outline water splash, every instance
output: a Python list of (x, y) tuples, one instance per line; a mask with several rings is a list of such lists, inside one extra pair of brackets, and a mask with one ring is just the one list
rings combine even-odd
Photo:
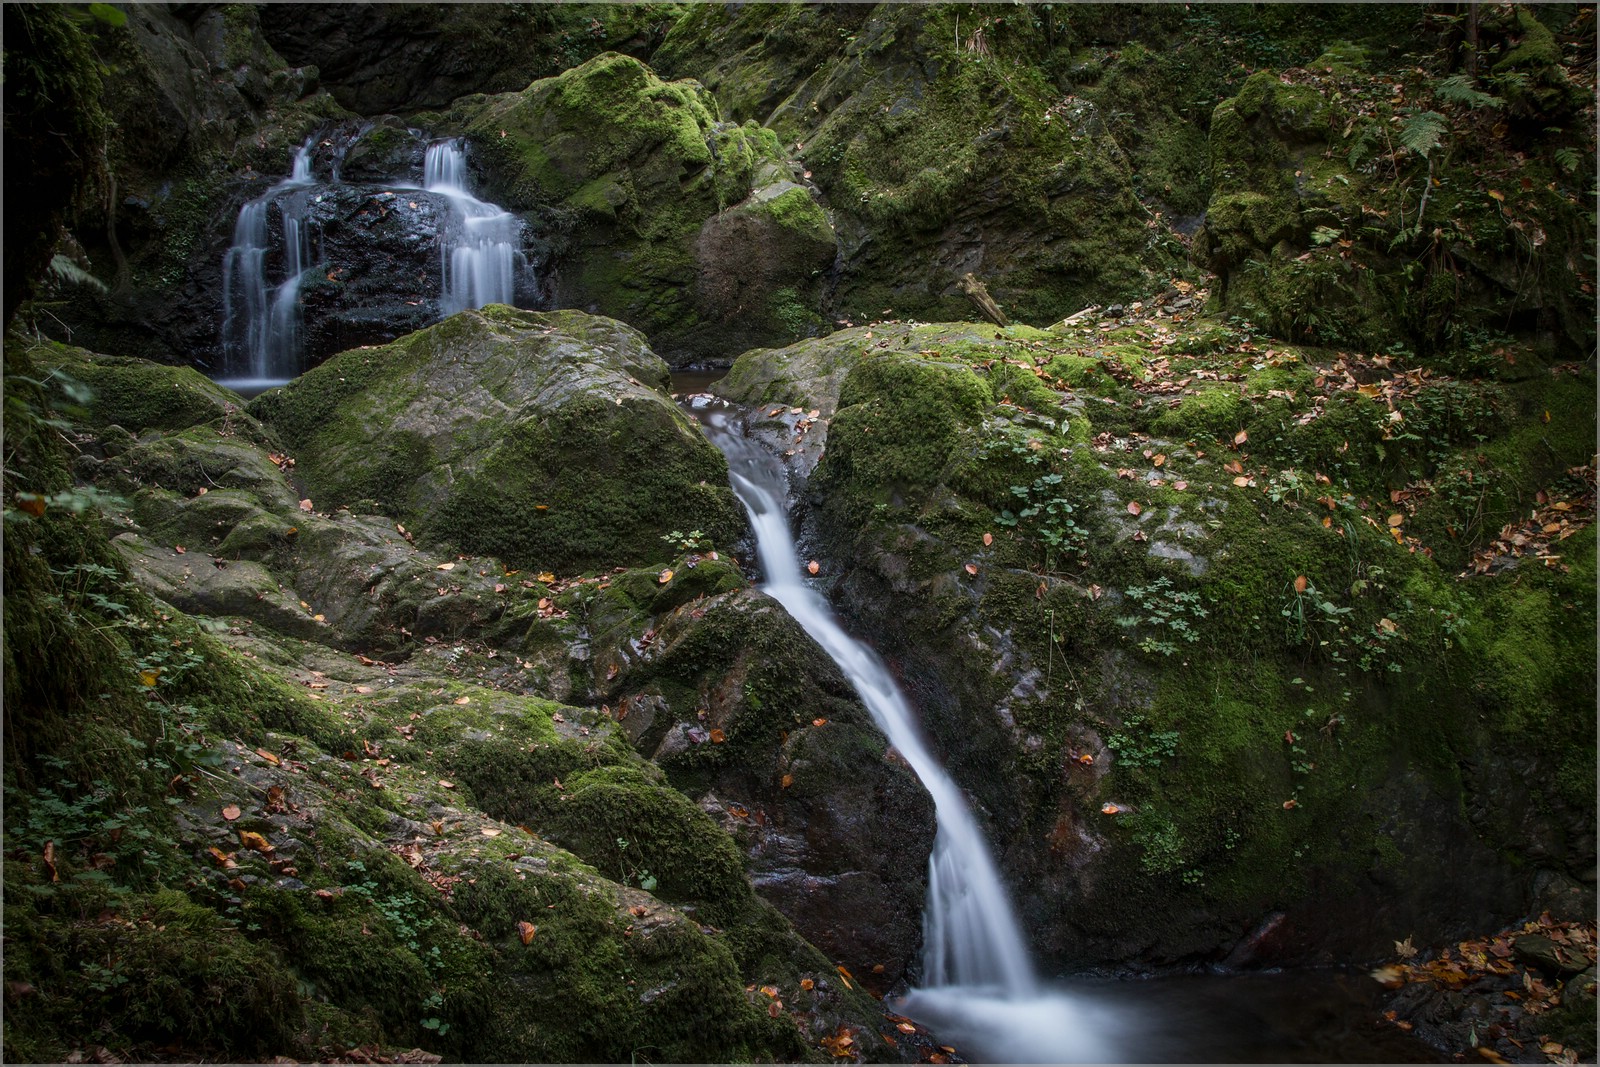
[(468, 190), (466, 158), (459, 140), (434, 143), (427, 150), (424, 166), (424, 190), (444, 195), (452, 206), (452, 217), (441, 239), (441, 266), (444, 282), (440, 308), (445, 315), (494, 303), (512, 303), (516, 270), (525, 263), (519, 250), (521, 225), (517, 218), (496, 205), (479, 200)]

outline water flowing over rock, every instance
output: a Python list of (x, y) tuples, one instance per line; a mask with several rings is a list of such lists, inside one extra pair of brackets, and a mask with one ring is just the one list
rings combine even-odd
[[(522, 220), (471, 195), (468, 163), (459, 141), (428, 143), (421, 134), (390, 119), (374, 123), (347, 123), (308, 140), (294, 155), (291, 175), (242, 207), (223, 266), (222, 374), (234, 386), (252, 391), (283, 382), (336, 351), (367, 343), (380, 343), (458, 311), (493, 303), (533, 305), (541, 301), (538, 272), (526, 249), (527, 235)], [(351, 172), (366, 180), (345, 181), (346, 161), (353, 158)], [(393, 170), (385, 181), (373, 172), (385, 165)]]

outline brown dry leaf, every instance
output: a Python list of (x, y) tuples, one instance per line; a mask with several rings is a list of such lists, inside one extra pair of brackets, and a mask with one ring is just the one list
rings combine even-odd
[(1396, 964), (1389, 964), (1374, 970), (1370, 972), (1370, 976), (1386, 988), (1396, 989), (1406, 984), (1406, 976), (1404, 968)]
[(1101, 807), (1102, 814), (1111, 815), (1119, 813), (1122, 809), (1118, 804), (1108, 802)]
[(724, 731), (719, 728), (713, 728), (709, 734), (711, 742), (715, 744), (719, 744), (726, 741), (726, 736)]
[(548, 584), (552, 583), (556, 580), (555, 575), (551, 572), (546, 571), (540, 573), (536, 576), (536, 580), (541, 583)]
[(438, 783), (440, 787), (447, 789), (456, 789), (455, 784), (447, 780), (441, 779)]
[(303, 499), (299, 501), (299, 506), (300, 510), (308, 512), (313, 511), (313, 502), (309, 499)]
[(1142, 513), (1142, 506), (1136, 501), (1131, 501), (1127, 506), (1127, 512), (1137, 517)]
[(1294, 581), (1293, 586), (1296, 593), (1303, 593), (1307, 590), (1309, 583), (1305, 575), (1298, 575)]
[(275, 765), (280, 765), (280, 760), (278, 756), (262, 748), (257, 748), (255, 751), (257, 755), (261, 757), (269, 763)]
[(1248, 438), (1247, 431), (1241, 430), (1233, 437), (1233, 446), (1241, 446), (1247, 442)]
[(902, 1022), (897, 1025), (897, 1029), (904, 1033), (911, 1034), (916, 1033), (916, 1026), (909, 1022)]
[(978, 572), (978, 568), (975, 564), (969, 563), (964, 566), (964, 570), (971, 576), (976, 576)]
[(1398, 626), (1392, 619), (1385, 617), (1380, 619), (1377, 625), (1383, 632), (1391, 634), (1397, 632)]
[(782, 776), (780, 784), (782, 788), (789, 788), (793, 783), (793, 775), (787, 773)]
[(1387, 521), (1388, 526), (1393, 527), (1398, 527), (1402, 525), (1404, 521), (1404, 516), (1400, 513), (1394, 513), (1388, 516)]
[(770, 998), (774, 998), (778, 997), (780, 991), (777, 987), (770, 985), (761, 985), (760, 992)]
[(503, 832), (495, 827), (486, 826), (480, 829), (480, 835), (491, 838), (499, 836)]
[(373, 687), (364, 685), (358, 685), (354, 687), (355, 692), (359, 694), (369, 694), (373, 692)]
[(985, 532), (982, 539), (985, 546), (987, 547), (992, 545), (993, 541), (993, 533)]
[(1250, 483), (1250, 479), (1245, 476), (1241, 475), (1236, 477), (1232, 480), (1234, 485), (1240, 487), (1247, 487)]
[(517, 931), (519, 938), (524, 945), (529, 945), (535, 936), (537, 929), (536, 925), (526, 921), (519, 921), (517, 924)]
[(809, 978), (803, 978), (800, 983), (801, 990), (809, 991), (813, 990), (815, 984), (813, 979)]
[(471, 698), (468, 696), (463, 696), (452, 701), (456, 705), (466, 705), (470, 703)]
[(174, 550), (176, 554), (185, 554), (187, 550), (185, 546), (179, 545), (175, 545)]
[(1167, 457), (1163, 454), (1157, 454), (1152, 458), (1152, 462), (1155, 467), (1162, 467), (1165, 463)]
[(1332, 519), (1328, 516), (1324, 516), (1321, 521), (1322, 526), (1325, 528), (1332, 528)]
[(820, 727), (824, 725), (829, 721), (825, 718), (819, 718), (821, 717), (813, 719), (812, 723), (813, 727)]
[(1500, 191), (1495, 189), (1489, 189), (1487, 195), (1498, 202), (1503, 202), (1505, 198), (1504, 194)]
[(239, 818), (241, 814), (241, 810), (237, 805), (229, 804), (223, 808), (221, 813), (223, 818), (228, 821), (233, 821)]
[(812, 575), (817, 575), (820, 570), (820, 565), (817, 561), (813, 560), (807, 564), (807, 571)]
[(668, 568), (662, 570), (658, 576), (658, 584), (666, 584), (672, 580), (674, 573), (672, 569)]
[(1172, 483), (1172, 488), (1177, 491), (1185, 491), (1188, 487), (1188, 483), (1183, 480), (1179, 480)]
[(1296, 798), (1291, 798), (1282, 803), (1283, 810), (1292, 810), (1298, 806), (1298, 802)]
[(769, 1004), (767, 1009), (769, 1016), (775, 1019), (779, 1017), (783, 1011), (783, 1005), (781, 1001), (774, 999)]
[(438, 564), (435, 569), (441, 571), (448, 571), (453, 570), (456, 564), (452, 562)]
[(260, 834), (252, 831), (239, 831), (239, 837), (242, 845), (255, 851), (263, 853), (271, 853), (275, 849), (266, 838)]

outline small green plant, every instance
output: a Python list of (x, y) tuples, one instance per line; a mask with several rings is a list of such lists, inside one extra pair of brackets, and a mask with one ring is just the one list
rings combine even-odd
[(1105, 743), (1116, 755), (1118, 765), (1134, 768), (1155, 768), (1165, 760), (1176, 757), (1179, 734), (1176, 730), (1156, 731), (1142, 716), (1129, 715), (1121, 727), (1106, 736)]
[(1005, 508), (994, 518), (998, 524), (1031, 534), (1042, 544), (1044, 552), (1043, 564), (1046, 570), (1054, 570), (1060, 558), (1071, 553), (1085, 559), (1088, 543), (1087, 532), (1076, 523), (1074, 506), (1061, 492), (1060, 487), (1064, 479), (1060, 473), (1039, 475), (1030, 485), (1012, 485), (1009, 490), (1024, 505), (1015, 512)]
[(1118, 617), (1117, 623), (1126, 628), (1151, 627), (1157, 632), (1140, 638), (1139, 647), (1147, 653), (1171, 656), (1179, 651), (1178, 640), (1191, 644), (1199, 642), (1200, 634), (1197, 623), (1210, 614), (1201, 603), (1199, 592), (1177, 590), (1169, 578), (1163, 576), (1144, 586), (1133, 586), (1124, 591), (1124, 595), (1137, 609), (1134, 614)]
[(661, 536), (662, 540), (682, 552), (705, 552), (710, 550), (712, 546), (711, 540), (699, 529), (694, 529), (686, 533), (675, 529)]
[(626, 838), (619, 837), (615, 839), (619, 852), (619, 865), (623, 872), (620, 880), (624, 884), (637, 884), (640, 889), (648, 893), (653, 893), (658, 885), (658, 880), (647, 868), (641, 867), (635, 868), (629, 858), (628, 851), (630, 844)]

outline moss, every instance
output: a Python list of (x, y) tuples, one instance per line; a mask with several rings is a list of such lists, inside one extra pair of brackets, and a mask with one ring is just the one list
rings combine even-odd
[[(87, 1032), (99, 1032), (114, 1051), (139, 1058), (165, 1046), (212, 1050), (227, 1056), (267, 1056), (288, 1048), (304, 1020), (294, 977), (277, 952), (247, 940), (235, 926), (174, 890), (102, 900), (114, 921), (87, 921), (70, 906), (23, 906), (8, 863), (7, 980), (28, 983), (32, 992), (7, 1011), (6, 1052), (8, 1060), (62, 1061)], [(88, 908), (88, 898), (72, 902)]]

